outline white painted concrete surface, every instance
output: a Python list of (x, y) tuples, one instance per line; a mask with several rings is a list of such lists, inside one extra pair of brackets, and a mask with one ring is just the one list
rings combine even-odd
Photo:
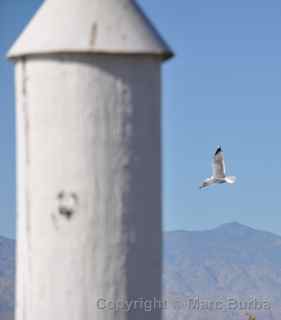
[(112, 53), (127, 54), (147, 54), (161, 56), (164, 58), (168, 58), (172, 55), (172, 51), (145, 16), (134, 0), (50, 0), (44, 2), (42, 6), (9, 52), (9, 57), (14, 57), (41, 53), (76, 52)]
[[(115, 302), (139, 299), (160, 299), (161, 291), (161, 181), (160, 126), (160, 59), (149, 57), (97, 56), (81, 54), (66, 54), (58, 56), (42, 56), (19, 60), (16, 66), (17, 88), (18, 136), (18, 231), (17, 320), (43, 320), (56, 319), (60, 320), (147, 319), (160, 319), (160, 311), (146, 312), (140, 306), (133, 312), (106, 310), (99, 310), (96, 303), (100, 298)], [(69, 208), (69, 215), (64, 213)]]
[[(161, 148), (160, 129), (161, 63), (173, 54), (133, 0), (47, 0), (10, 51), (8, 56), (16, 62), (17, 125), (17, 192), (18, 196), (17, 249), (16, 320), (141, 320), (146, 319), (161, 320), (161, 309), (158, 302), (161, 297)], [(126, 311), (126, 303), (130, 303), (131, 312)]]

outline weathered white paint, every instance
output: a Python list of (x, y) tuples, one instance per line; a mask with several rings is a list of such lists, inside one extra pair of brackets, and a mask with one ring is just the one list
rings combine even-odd
[[(161, 287), (161, 268), (160, 131), (160, 60), (150, 57), (128, 57), (77, 55), (64, 55), (57, 57), (40, 57), (24, 60), (17, 64), (18, 102), (18, 153), (19, 175), (18, 193), (19, 197), (17, 311), (17, 320), (54, 319), (66, 320), (119, 319), (143, 319), (144, 313), (139, 311), (130, 313), (97, 310), (96, 302), (100, 297), (109, 301), (128, 300), (136, 298), (159, 299)], [(70, 218), (60, 213), (61, 195), (62, 190), (68, 196), (73, 192), (77, 198), (73, 213)], [(146, 312), (145, 319), (160, 319), (160, 312)]]
[[(17, 187), (18, 191), (16, 320), (131, 320), (148, 319), (159, 320), (161, 316), (159, 301), (161, 294), (161, 150), (160, 128), (161, 62), (172, 53), (134, 3), (128, 0), (59, 0), (48, 0), (9, 53), (16, 63), (17, 121)], [(131, 313), (124, 309), (114, 310), (110, 304), (104, 309), (99, 309), (97, 303), (105, 303), (131, 302)], [(156, 304), (153, 312), (145, 312), (144, 299)]]
[(100, 1), (90, 0), (49, 0), (44, 3), (35, 16), (28, 25), (18, 40), (9, 52), (9, 57), (15, 57), (23, 55), (43, 53), (72, 52), (83, 52), (133, 54), (141, 54), (160, 55), (166, 59), (173, 55), (171, 50), (145, 16), (134, 0), (104, 0)]

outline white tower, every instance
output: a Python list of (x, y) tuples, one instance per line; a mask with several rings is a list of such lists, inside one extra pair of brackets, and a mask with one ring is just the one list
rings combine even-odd
[[(16, 320), (77, 320), (160, 319), (161, 311), (157, 302), (161, 296), (161, 156), (160, 126), (161, 62), (172, 56), (171, 51), (145, 17), (134, 1), (127, 0), (46, 0), (10, 51), (8, 56), (16, 62), (17, 140), (17, 186), (18, 192)], [(153, 312), (145, 312), (144, 299), (154, 301)], [(129, 313), (120, 303), (134, 302)]]

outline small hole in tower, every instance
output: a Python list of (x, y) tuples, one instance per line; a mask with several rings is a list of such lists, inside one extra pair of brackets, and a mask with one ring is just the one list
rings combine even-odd
[(60, 208), (59, 206), (59, 212), (60, 214), (65, 216), (66, 218), (70, 219), (74, 212), (72, 209), (64, 207), (65, 206), (61, 206)]

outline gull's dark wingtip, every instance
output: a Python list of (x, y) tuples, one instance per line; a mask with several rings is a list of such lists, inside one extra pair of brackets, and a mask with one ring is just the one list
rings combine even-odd
[(218, 153), (222, 152), (222, 149), (220, 145), (219, 145), (216, 150), (215, 153), (215, 155), (220, 154)]

